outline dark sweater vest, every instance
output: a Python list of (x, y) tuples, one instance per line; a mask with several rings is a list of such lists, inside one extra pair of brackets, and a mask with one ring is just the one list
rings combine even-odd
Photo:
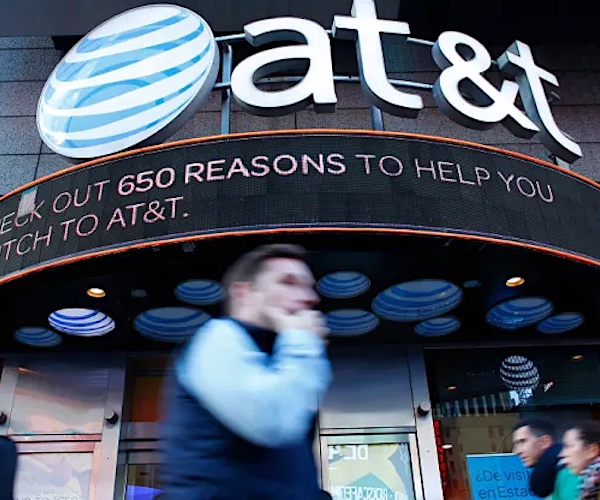
[[(303, 441), (297, 444), (279, 448), (269, 448), (255, 445), (230, 431), (214, 417), (172, 376), (166, 394), (166, 410), (163, 431), (164, 462), (162, 468), (162, 500), (315, 500), (321, 498), (312, 448), (314, 435), (314, 426)], [(273, 332), (246, 325), (242, 325), (262, 352), (271, 354), (276, 336)]]

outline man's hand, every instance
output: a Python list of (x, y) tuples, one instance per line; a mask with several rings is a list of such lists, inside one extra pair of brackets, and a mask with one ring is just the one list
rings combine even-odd
[(325, 337), (328, 333), (324, 316), (320, 311), (312, 310), (304, 310), (294, 314), (288, 312), (279, 308), (269, 307), (266, 312), (272, 323), (274, 328), (278, 332), (289, 330), (301, 330), (310, 331), (321, 337)]

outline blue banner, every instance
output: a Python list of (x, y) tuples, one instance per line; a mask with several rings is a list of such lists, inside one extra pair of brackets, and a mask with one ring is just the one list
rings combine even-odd
[(484, 455), (467, 455), (467, 464), (473, 500), (490, 500), (503, 499), (526, 500), (540, 500), (529, 491), (529, 478), (532, 471), (523, 465), (520, 459), (515, 454), (486, 454)]

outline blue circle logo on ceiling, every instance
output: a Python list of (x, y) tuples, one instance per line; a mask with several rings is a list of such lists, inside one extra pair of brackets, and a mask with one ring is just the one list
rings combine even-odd
[(219, 303), (224, 297), (224, 292), (223, 288), (218, 282), (210, 280), (190, 280), (180, 284), (176, 287), (175, 294), (178, 299), (184, 302), (194, 305), (209, 305)]
[(182, 342), (193, 336), (197, 329), (209, 319), (209, 315), (202, 311), (197, 309), (186, 307), (162, 307), (143, 312), (134, 319), (134, 326), (137, 331), (146, 337), (154, 340), (166, 342)]
[(553, 311), (553, 303), (542, 297), (525, 297), (523, 298), (511, 299), (492, 308), (486, 315), (486, 321), (493, 326), (508, 330), (513, 330), (532, 325), (548, 317)]
[(433, 318), (420, 323), (415, 328), (415, 333), (424, 337), (437, 337), (447, 335), (454, 332), (460, 328), (461, 324), (459, 320), (453, 317), (441, 317), (439, 318)]
[(360, 295), (369, 289), (370, 285), (370, 280), (364, 275), (360, 273), (352, 271), (341, 271), (329, 274), (320, 279), (317, 285), (317, 291), (322, 295), (326, 297), (337, 298), (351, 298)]
[(48, 318), (50, 325), (57, 330), (70, 335), (86, 337), (101, 336), (111, 332), (115, 327), (115, 321), (107, 315), (99, 311), (85, 308), (66, 308), (52, 312)]
[(330, 312), (326, 314), (326, 323), (332, 336), (357, 336), (365, 334), (375, 329), (379, 325), (379, 320), (373, 313), (358, 309), (344, 309)]
[(564, 333), (578, 327), (584, 323), (584, 316), (578, 313), (562, 313), (550, 317), (538, 324), (537, 328), (541, 333), (550, 334), (555, 334)]
[(462, 292), (460, 288), (449, 282), (441, 280), (431, 280), (427, 279), (408, 282), (395, 285), (380, 293), (374, 300), (372, 306), (374, 312), (379, 316), (388, 320), (402, 322), (421, 321), (444, 314), (458, 306), (462, 300)]
[(61, 336), (49, 329), (42, 327), (21, 327), (14, 334), (16, 340), (24, 344), (35, 347), (53, 347), (59, 345), (62, 341)]
[(89, 159), (111, 154), (133, 147), (160, 143), (171, 135), (192, 116), (208, 97), (216, 81), (219, 65), (219, 51), (212, 32), (206, 21), (192, 11), (175, 5), (157, 4), (132, 9), (110, 19), (90, 32), (71, 49), (55, 68), (43, 90), (38, 103), (37, 118), (38, 130), (44, 142), (57, 153), (73, 159)]

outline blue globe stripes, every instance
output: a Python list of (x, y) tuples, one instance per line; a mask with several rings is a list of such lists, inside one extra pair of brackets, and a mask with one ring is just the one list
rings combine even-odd
[(206, 100), (216, 81), (219, 63), (218, 48), (209, 25), (199, 16), (190, 10), (174, 5), (157, 4), (132, 9), (114, 17), (90, 32), (62, 59), (53, 72), (43, 90), (38, 103), (37, 124), (41, 137), (50, 148), (64, 156), (79, 159), (93, 158), (110, 154), (144, 143), (157, 143), (171, 135)]
[(584, 323), (584, 316), (578, 313), (562, 313), (550, 317), (538, 324), (537, 328), (541, 333), (550, 334), (555, 334), (564, 333), (580, 326)]
[(493, 326), (508, 330), (513, 330), (532, 325), (548, 317), (553, 311), (553, 303), (542, 297), (524, 297), (506, 301), (495, 306), (486, 314), (486, 321)]
[(65, 308), (51, 313), (48, 319), (51, 326), (58, 331), (72, 335), (79, 336), (100, 336), (112, 331), (115, 327), (114, 320), (102, 312), (90, 309), (80, 308)]
[(370, 332), (378, 326), (379, 320), (374, 314), (360, 309), (343, 309), (330, 312), (326, 314), (326, 322), (332, 336), (359, 336)]
[(52, 330), (42, 327), (22, 327), (17, 330), (14, 335), (16, 340), (24, 344), (35, 347), (53, 347), (59, 345), (62, 341), (62, 337)]
[(320, 279), (317, 285), (317, 290), (322, 296), (333, 298), (349, 298), (358, 296), (367, 291), (370, 286), (370, 280), (364, 275), (360, 273), (351, 271), (342, 271), (329, 274)]
[(438, 318), (433, 318), (420, 323), (415, 328), (415, 333), (424, 337), (437, 337), (447, 335), (456, 331), (460, 328), (461, 324), (459, 320), (453, 317), (440, 317)]
[(193, 335), (201, 325), (209, 319), (209, 315), (202, 311), (197, 309), (185, 307), (163, 307), (146, 311), (137, 316), (134, 321), (134, 327), (141, 334), (149, 339), (166, 342), (172, 342), (176, 343), (185, 341)]
[(218, 282), (210, 280), (189, 280), (178, 285), (175, 291), (175, 294), (178, 299), (183, 302), (194, 305), (209, 305), (219, 303), (224, 297), (224, 292), (223, 288)]
[(444, 314), (458, 306), (462, 300), (462, 290), (452, 283), (441, 280), (416, 280), (395, 285), (381, 292), (374, 300), (372, 306), (374, 312), (379, 316), (388, 320), (402, 322), (420, 321)]

